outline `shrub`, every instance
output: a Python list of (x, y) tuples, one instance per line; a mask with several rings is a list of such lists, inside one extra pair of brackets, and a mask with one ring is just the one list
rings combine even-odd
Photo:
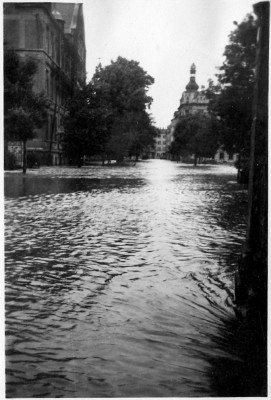
[(10, 151), (6, 151), (4, 154), (4, 170), (13, 170), (17, 168), (18, 168), (15, 155), (11, 152)]
[(40, 164), (39, 158), (35, 153), (31, 152), (30, 152), (28, 153), (27, 154), (27, 167), (30, 168), (39, 168)]

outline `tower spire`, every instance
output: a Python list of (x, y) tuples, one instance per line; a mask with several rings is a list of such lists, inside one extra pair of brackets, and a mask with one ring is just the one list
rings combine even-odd
[(196, 82), (195, 77), (196, 71), (196, 67), (194, 63), (191, 65), (190, 72), (190, 80), (186, 87), (186, 91), (190, 92), (194, 92), (198, 90), (199, 88), (199, 87)]
[(197, 74), (196, 73), (196, 67), (194, 63), (191, 65), (190, 72), (190, 74), (193, 75)]

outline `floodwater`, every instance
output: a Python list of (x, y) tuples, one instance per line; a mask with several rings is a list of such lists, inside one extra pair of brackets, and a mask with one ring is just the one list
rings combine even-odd
[(234, 275), (244, 239), (247, 193), (244, 187), (236, 183), (236, 170), (229, 166), (202, 166), (194, 167), (163, 160), (152, 160), (125, 167), (42, 168), (38, 170), (29, 170), (24, 177), (21, 172), (7, 172), (5, 178), (6, 355), (6, 396), (11, 397), (176, 397), (217, 396), (214, 379), (215, 360), (229, 362), (242, 363), (226, 339), (226, 324), (234, 315)]

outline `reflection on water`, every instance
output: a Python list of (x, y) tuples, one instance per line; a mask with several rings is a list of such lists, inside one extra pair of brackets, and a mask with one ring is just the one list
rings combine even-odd
[(210, 396), (218, 394), (209, 373), (216, 360), (223, 358), (229, 361), (238, 359), (233, 349), (223, 346), (223, 327), (233, 316), (233, 277), (244, 237), (245, 225), (246, 191), (235, 183), (236, 170), (227, 166), (207, 166), (195, 168), (165, 161), (141, 162), (133, 167), (43, 168), (31, 171), (24, 177), (17, 173), (7, 173), (5, 183), (6, 304), (7, 384), (7, 396), (12, 397), (164, 397)]

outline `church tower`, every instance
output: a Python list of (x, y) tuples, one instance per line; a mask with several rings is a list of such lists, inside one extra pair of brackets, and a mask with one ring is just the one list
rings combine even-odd
[[(190, 66), (190, 78), (188, 84), (187, 84), (180, 100), (180, 105), (178, 109), (174, 112), (174, 116), (171, 122), (168, 137), (168, 141), (169, 145), (174, 141), (174, 137), (176, 126), (180, 120), (188, 116), (195, 115), (202, 115), (209, 116), (208, 105), (209, 101), (205, 94), (203, 90), (199, 90), (199, 86), (196, 81), (196, 67), (194, 63)], [(227, 162), (232, 163), (236, 161), (238, 155), (229, 155), (221, 146), (217, 152), (214, 158), (217, 162)], [(169, 159), (172, 159), (172, 156), (169, 152), (168, 155)]]
[(196, 67), (194, 63), (191, 65), (190, 72), (190, 80), (188, 84), (186, 86), (186, 91), (189, 92), (197, 92), (199, 88), (198, 84), (197, 86), (195, 75), (196, 75)]
[(180, 119), (188, 115), (198, 114), (208, 114), (208, 105), (209, 101), (203, 92), (198, 90), (199, 86), (196, 81), (196, 67), (194, 63), (190, 66), (190, 80), (186, 86), (184, 91), (180, 100), (180, 104), (179, 108), (175, 111), (173, 119), (171, 120), (169, 138), (169, 143), (172, 143), (174, 139), (174, 135), (175, 127)]
[(196, 81), (196, 67), (194, 63), (190, 66), (190, 79), (188, 83), (185, 88), (186, 89), (183, 93), (180, 101), (180, 105), (178, 109), (178, 117), (199, 112), (202, 113), (207, 113), (208, 101), (204, 93), (198, 90), (199, 86)]

